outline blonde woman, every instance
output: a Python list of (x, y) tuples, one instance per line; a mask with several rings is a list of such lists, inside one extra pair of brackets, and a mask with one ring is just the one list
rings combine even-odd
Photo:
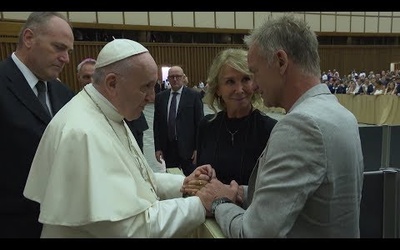
[(214, 60), (210, 68), (207, 81), (207, 91), (203, 100), (215, 113), (206, 115), (199, 124), (197, 140), (197, 165), (210, 164), (215, 169), (217, 178), (225, 184), (229, 184), (232, 180), (236, 180), (240, 185), (247, 185), (251, 173), (259, 156), (265, 147), (271, 132), (277, 121), (256, 108), (263, 103), (260, 94), (255, 91), (252, 79), (252, 75), (249, 71), (247, 63), (247, 51), (242, 49), (227, 49), (220, 52)]

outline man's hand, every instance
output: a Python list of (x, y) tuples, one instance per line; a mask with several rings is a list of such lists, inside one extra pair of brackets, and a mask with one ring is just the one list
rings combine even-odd
[(203, 165), (196, 168), (189, 176), (185, 177), (183, 184), (180, 191), (186, 196), (195, 195), (198, 190), (199, 190), (211, 180), (211, 179), (216, 178), (215, 170), (210, 166), (212, 165), (206, 164), (208, 165)]
[(196, 192), (196, 196), (198, 196), (201, 200), (203, 204), (207, 211), (207, 215), (211, 213), (211, 205), (214, 200), (218, 198), (225, 197), (229, 198), (232, 202), (237, 203), (237, 197), (240, 197), (239, 192), (239, 186), (237, 182), (233, 180), (231, 181), (230, 185), (223, 184), (223, 183), (218, 180), (219, 179), (214, 178), (202, 188)]

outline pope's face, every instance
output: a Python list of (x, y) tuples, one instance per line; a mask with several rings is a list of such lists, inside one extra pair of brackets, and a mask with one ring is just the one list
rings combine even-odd
[(154, 101), (154, 87), (158, 78), (158, 68), (152, 56), (148, 53), (142, 53), (144, 54), (137, 55), (137, 57), (132, 70), (125, 76), (121, 78), (122, 83), (119, 88), (118, 95), (119, 95), (120, 109), (121, 114), (128, 120), (138, 119), (147, 104)]

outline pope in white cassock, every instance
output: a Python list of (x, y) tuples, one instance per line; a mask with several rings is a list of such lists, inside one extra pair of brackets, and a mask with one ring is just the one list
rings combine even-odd
[(157, 80), (158, 68), (153, 58), (145, 47), (138, 43), (127, 39), (115, 39), (106, 45), (98, 55), (93, 83), (89, 84), (58, 112), (45, 131), (34, 158), (24, 191), (24, 196), (39, 203), (41, 207), (39, 221), (44, 224), (41, 237), (184, 237), (205, 221), (206, 212), (198, 196), (183, 198), (180, 189), (185, 180), (198, 178), (208, 181), (213, 171), (210, 166), (198, 167), (202, 174), (196, 177), (193, 173), (187, 177), (165, 173), (153, 173), (132, 134), (124, 121), (124, 117), (130, 120), (137, 119), (147, 103), (154, 99), (154, 86)]

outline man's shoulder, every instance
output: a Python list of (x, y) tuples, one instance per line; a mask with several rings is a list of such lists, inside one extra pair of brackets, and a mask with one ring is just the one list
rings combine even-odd
[[(13, 63), (12, 59), (10, 58), (12, 57), (9, 57), (1, 61), (0, 62), (0, 76), (4, 75), (7, 72), (9, 72), (9, 68), (12, 67)], [(16, 66), (14, 62), (15, 68)]]
[(195, 95), (200, 95), (200, 92), (192, 88), (185, 86), (183, 89), (183, 91), (187, 91), (185, 92)]
[(48, 84), (51, 84), (52, 88), (55, 92), (65, 94), (70, 96), (74, 96), (75, 94), (74, 92), (68, 85), (57, 79), (49, 81), (48, 80)]
[(166, 89), (161, 91), (154, 96), (157, 98), (159, 98), (166, 95), (168, 96), (169, 94), (169, 89)]

